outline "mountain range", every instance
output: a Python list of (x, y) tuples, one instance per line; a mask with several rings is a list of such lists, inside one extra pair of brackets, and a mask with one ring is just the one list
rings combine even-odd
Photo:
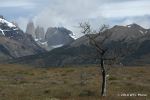
[(42, 47), (49, 51), (55, 48), (61, 47), (70, 43), (74, 41), (74, 40), (71, 36), (74, 34), (71, 31), (63, 27), (48, 27), (47, 31), (45, 32), (43, 27), (37, 26), (36, 28), (33, 22), (31, 21), (29, 21), (28, 25), (27, 23), (26, 33), (31, 35), (38, 44)]
[[(145, 29), (142, 27), (134, 23), (126, 26), (121, 26), (117, 25), (103, 32), (103, 36), (98, 36), (96, 39), (96, 41), (100, 41), (106, 34), (111, 34), (108, 40), (104, 45), (104, 47), (106, 47), (112, 52), (108, 52), (106, 56), (111, 57), (118, 54), (121, 55), (125, 55), (123, 56), (124, 57), (120, 56), (120, 61), (118, 64), (122, 63), (124, 65), (141, 65), (150, 64), (150, 29)], [(62, 46), (45, 53), (22, 57), (9, 61), (9, 63), (18, 63), (25, 64), (27, 63), (31, 65), (38, 66), (48, 67), (53, 66), (62, 66), (69, 65), (96, 64), (99, 62), (97, 58), (97, 53), (95, 49), (95, 48), (90, 45), (89, 46), (89, 41), (87, 37), (85, 36), (83, 36), (73, 41), (67, 43), (67, 45)], [(112, 54), (113, 50), (114, 52), (117, 48), (119, 51), (121, 47), (121, 52), (116, 52), (116, 54)], [(51, 29), (51, 34), (55, 34), (54, 28)], [(96, 34), (91, 34), (92, 36)]]

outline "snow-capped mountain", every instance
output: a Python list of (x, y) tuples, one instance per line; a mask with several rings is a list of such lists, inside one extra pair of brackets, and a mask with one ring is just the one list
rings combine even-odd
[(0, 17), (0, 35), (7, 36), (9, 35), (7, 33), (11, 31), (14, 31), (19, 30), (18, 27), (17, 27), (12, 23), (9, 22), (2, 17)]
[[(124, 57), (121, 56), (121, 63), (125, 65), (134, 65), (132, 64), (139, 65), (150, 64), (150, 38), (150, 29), (145, 29), (136, 24), (130, 24), (132, 25), (122, 26), (114, 26), (114, 27), (107, 30), (107, 32), (105, 31), (99, 36), (96, 39), (97, 43), (98, 42), (103, 38), (100, 38), (109, 31), (112, 36), (109, 37), (109, 41), (108, 41), (101, 46), (108, 48), (106, 49), (110, 50), (110, 52), (108, 51), (107, 55), (104, 55), (109, 58), (114, 57), (116, 49), (123, 50), (122, 52), (118, 51), (117, 54), (118, 56), (118, 53), (122, 55), (124, 55)], [(89, 45), (89, 41), (86, 36), (83, 36), (78, 39), (74, 41), (69, 45), (63, 46), (61, 44), (56, 46), (61, 48), (59, 48), (53, 49), (53, 50), (43, 54), (30, 56), (26, 57), (23, 57), (23, 59), (16, 59), (13, 61), (11, 62), (14, 62), (26, 64), (27, 63), (36, 66), (41, 66), (45, 67), (54, 66), (75, 65), (90, 64), (94, 64), (98, 63), (96, 59), (97, 57), (97, 51), (92, 47), (94, 46)], [(58, 39), (60, 38), (55, 38), (55, 34), (56, 36), (59, 35), (55, 33), (57, 28), (55, 29), (52, 28), (50, 32), (52, 32), (53, 33), (49, 34), (52, 39), (52, 37), (54, 38), (53, 41)], [(117, 35), (116, 36), (115, 38), (113, 34)]]
[[(24, 56), (31, 55), (39, 53), (46, 51), (45, 50), (38, 46), (36, 42), (34, 40), (31, 35), (26, 34), (18, 27), (12, 23), (8, 21), (2, 17), (0, 17), (0, 59), (3, 60), (1, 59), (6, 58), (3, 56), (7, 56), (5, 57), (8, 58), (15, 58)], [(1, 57), (2, 55), (2, 58)]]
[(26, 33), (32, 35), (32, 36), (34, 39), (38, 44), (39, 45), (43, 48), (44, 48), (49, 51), (50, 50), (54, 49), (55, 48), (61, 47), (62, 46), (67, 45), (73, 42), (74, 41), (73, 34), (71, 31), (63, 27), (50, 27), (45, 31), (47, 32), (45, 32), (43, 27), (39, 26), (35, 26), (34, 22), (33, 21), (29, 21), (26, 28)]

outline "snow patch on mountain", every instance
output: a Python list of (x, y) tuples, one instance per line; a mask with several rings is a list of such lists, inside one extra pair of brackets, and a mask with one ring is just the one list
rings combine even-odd
[(144, 32), (141, 30), (139, 30), (140, 33), (144, 35)]
[(17, 27), (15, 25), (2, 18), (0, 18), (0, 23), (4, 24), (8, 24), (6, 25), (10, 27), (10, 28)]
[(40, 40), (36, 38), (34, 39), (36, 42)]
[(48, 45), (46, 40), (45, 42), (41, 42), (42, 45)]
[(131, 25), (127, 25), (128, 28), (131, 28)]
[(76, 40), (77, 38), (75, 34), (73, 33), (71, 34), (69, 34), (69, 36)]
[(0, 28), (1, 33), (5, 36), (5, 35), (4, 31)]
[(58, 45), (53, 45), (52, 47), (54, 48), (58, 48), (63, 46), (65, 44), (60, 44)]

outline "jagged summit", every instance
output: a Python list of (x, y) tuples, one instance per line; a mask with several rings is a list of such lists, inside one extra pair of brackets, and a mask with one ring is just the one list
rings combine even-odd
[(29, 21), (26, 28), (26, 33), (31, 35), (38, 44), (42, 47), (48, 50), (52, 50), (52, 49), (60, 47), (68, 44), (72, 42), (73, 41), (75, 40), (72, 38), (73, 34), (72, 31), (69, 30), (63, 27), (49, 27), (46, 31), (45, 33), (44, 29), (45, 28), (38, 25), (35, 25), (33, 21)]
[(37, 26), (35, 30), (35, 33), (36, 39), (40, 40), (44, 40), (45, 36), (45, 32), (43, 27), (39, 26)]
[(63, 27), (49, 27), (47, 30), (46, 34), (45, 35), (45, 40), (47, 41), (48, 45), (48, 46), (50, 49), (58, 47), (69, 44), (75, 40), (70, 36), (70, 35), (74, 34), (69, 30)]
[(35, 27), (33, 21), (29, 21), (26, 28), (26, 33), (32, 35), (33, 38), (35, 38)]

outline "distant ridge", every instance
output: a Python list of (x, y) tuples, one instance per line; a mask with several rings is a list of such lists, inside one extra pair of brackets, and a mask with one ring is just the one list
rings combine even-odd
[[(131, 25), (123, 26), (118, 26), (118, 25), (108, 29), (111, 33), (112, 34), (109, 38), (109, 39), (105, 44), (104, 46), (113, 51), (116, 48), (122, 48), (124, 51), (124, 53), (129, 52), (128, 55), (125, 55), (123, 59), (122, 57), (121, 63), (124, 65), (141, 65), (150, 64), (150, 51), (149, 53), (150, 45), (150, 31), (149, 29), (145, 29), (140, 26), (136, 24), (129, 24)], [(12, 63), (16, 63), (27, 64), (42, 67), (60, 66), (71, 65), (79, 65), (90, 64), (94, 64), (98, 63), (94, 56), (96, 56), (96, 52), (94, 48), (89, 45), (89, 42), (87, 37), (85, 36), (83, 36), (81, 37), (69, 44), (65, 46), (58, 48), (46, 53), (23, 57), (19, 59), (16, 59), (12, 61), (9, 62)], [(97, 37), (96, 39), (98, 42), (101, 38), (102, 37)], [(109, 54), (107, 55), (111, 57), (111, 53), (107, 53)], [(130, 51), (128, 51), (127, 47), (128, 48), (130, 48)], [(104, 30), (103, 35), (105, 35), (105, 31)]]

